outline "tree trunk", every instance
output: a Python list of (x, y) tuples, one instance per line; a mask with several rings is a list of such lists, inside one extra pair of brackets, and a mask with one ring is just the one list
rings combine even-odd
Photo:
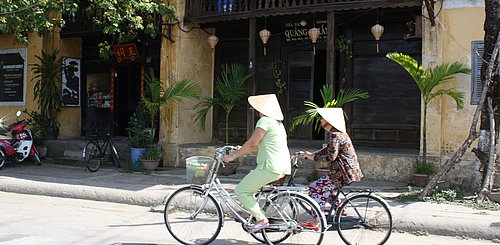
[(488, 153), (489, 151), (488, 163), (485, 168), (483, 180), (482, 185), (477, 197), (477, 202), (481, 202), (488, 196), (491, 191), (493, 178), (494, 174), (495, 162), (494, 163), (495, 155), (495, 146), (497, 145), (492, 143), (495, 142), (495, 128), (494, 113), (492, 105), (492, 99), (488, 97), (488, 104), (490, 123), (489, 121), (490, 129), (490, 133), (489, 146)]
[[(476, 189), (478, 193), (477, 202), (483, 201), (491, 190), (490, 186), (493, 186), (494, 174), (494, 168), (496, 159), (495, 154), (495, 149), (498, 143), (498, 126), (496, 122), (500, 119), (499, 115), (500, 93), (498, 73), (492, 71), (498, 71), (499, 58), (498, 57), (498, 38), (500, 35), (500, 2), (497, 0), (486, 0), (485, 5), (486, 17), (484, 27), (485, 31), (484, 44), (483, 64), (481, 72), (481, 77), (483, 81), (491, 80), (490, 83), (484, 83), (488, 87), (486, 96), (489, 103), (482, 104), (480, 129), (488, 132), (486, 137), (480, 137), (479, 145), (483, 145), (485, 149), (482, 153), (484, 153), (483, 157), (477, 157), (480, 159), (483, 171), (481, 180), (482, 184), (480, 189)], [(490, 61), (488, 65), (485, 61)], [(474, 153), (478, 156), (477, 152)]]
[(427, 129), (427, 108), (428, 104), (426, 100), (424, 103), (424, 108), (423, 129), (423, 133), (422, 137), (423, 137), (422, 143), (423, 147), (422, 151), (423, 153), (423, 157), (422, 161), (423, 163), (427, 163), (427, 139), (426, 135)]
[[(500, 46), (500, 33), (497, 33), (497, 38), (494, 47), (493, 51), (491, 53), (490, 62), (486, 65), (488, 66), (486, 80), (485, 80), (483, 89), (481, 97), (479, 104), (476, 109), (473, 119), (471, 127), (469, 131), (469, 136), (458, 150), (454, 154), (451, 158), (447, 160), (445, 164), (441, 167), (437, 174), (432, 177), (429, 182), (420, 195), (421, 198), (426, 197), (430, 192), (436, 185), (439, 179), (450, 171), (456, 163), (460, 161), (462, 157), (465, 152), (470, 146), (475, 139), (479, 136), (476, 130), (478, 119), (480, 114), (479, 113), (483, 107), (484, 102), (488, 91), (493, 85), (492, 76), (493, 72), (498, 70), (497, 66), (491, 64), (498, 64), (498, 54)], [(486, 53), (486, 48), (484, 52)]]

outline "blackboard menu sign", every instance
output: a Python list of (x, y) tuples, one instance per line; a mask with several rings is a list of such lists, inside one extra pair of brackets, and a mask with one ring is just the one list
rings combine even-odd
[(24, 105), (25, 99), (26, 73), (27, 66), (26, 47), (21, 49), (0, 50), (0, 105)]

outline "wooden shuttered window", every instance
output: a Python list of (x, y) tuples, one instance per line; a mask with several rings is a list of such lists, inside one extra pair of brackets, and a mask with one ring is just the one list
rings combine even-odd
[(483, 63), (482, 59), (484, 48), (484, 41), (472, 41), (471, 56), (472, 73), (471, 74), (471, 105), (478, 105), (482, 94), (483, 86), (484, 83), (481, 79), (481, 68)]

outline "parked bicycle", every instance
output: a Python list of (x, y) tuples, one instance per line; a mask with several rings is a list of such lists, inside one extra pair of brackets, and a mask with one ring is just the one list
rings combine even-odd
[[(366, 190), (346, 193), (342, 189), (338, 189), (334, 198), (331, 198), (334, 202), (329, 202), (328, 207), (324, 210), (327, 222), (327, 231), (331, 228), (336, 229), (342, 240), (347, 244), (355, 244), (359, 245), (366, 244), (384, 244), (389, 238), (391, 234), (393, 226), (392, 215), (390, 211), (389, 206), (383, 198), (376, 195), (373, 190)], [(297, 168), (303, 163), (299, 156), (301, 152), (296, 152), (292, 157), (292, 171), (297, 171)], [(284, 183), (293, 187), (293, 174), (290, 179)], [(338, 203), (336, 202), (338, 198), (343, 199)]]
[(89, 136), (90, 140), (86, 144), (83, 150), (83, 157), (85, 160), (86, 168), (92, 172), (96, 172), (100, 167), (102, 161), (107, 161), (111, 160), (117, 167), (121, 167), (122, 158), (121, 158), (117, 149), (113, 143), (111, 134), (108, 129), (104, 137), (99, 137), (97, 134)]
[[(181, 188), (170, 195), (165, 205), (164, 214), (164, 220), (168, 231), (177, 241), (183, 244), (208, 244), (216, 239), (224, 222), (224, 211), (221, 202), (225, 204), (236, 221), (242, 223), (242, 227), (246, 232), (253, 226), (254, 220), (250, 212), (246, 210), (236, 201), (235, 196), (228, 193), (217, 176), (217, 172), (220, 166), (225, 167), (221, 157), (237, 149), (233, 146), (224, 146), (216, 150), (216, 159), (208, 157), (196, 156), (187, 159), (187, 179), (195, 184)], [(270, 223), (269, 227), (251, 235), (259, 241), (269, 244), (275, 244), (285, 241), (295, 244), (321, 244), (326, 228), (326, 220), (317, 203), (307, 195), (301, 193), (302, 187), (280, 186), (267, 186), (259, 191), (256, 196)], [(248, 214), (248, 218), (244, 218), (240, 213)]]

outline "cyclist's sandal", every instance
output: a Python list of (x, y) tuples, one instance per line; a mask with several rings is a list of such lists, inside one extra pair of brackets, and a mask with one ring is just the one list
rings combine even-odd
[(248, 231), (248, 233), (256, 233), (256, 232), (266, 228), (269, 227), (269, 223), (264, 223), (266, 224), (257, 224), (251, 227)]

